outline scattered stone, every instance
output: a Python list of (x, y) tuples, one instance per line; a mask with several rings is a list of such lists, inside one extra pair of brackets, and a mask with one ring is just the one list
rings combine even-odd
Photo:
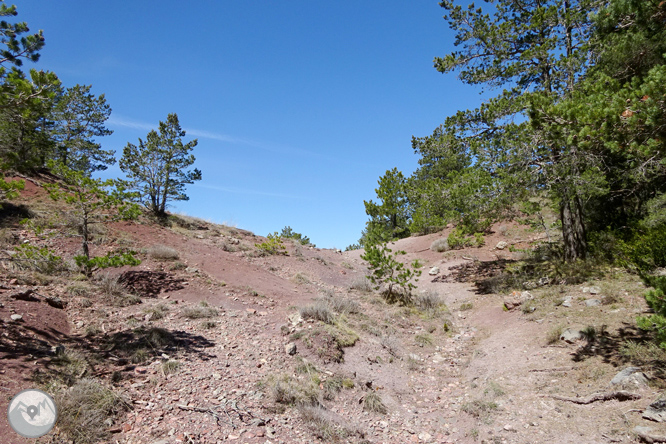
[(511, 432), (517, 432), (516, 428), (513, 426), (509, 424), (508, 424), (503, 427), (503, 430)]
[(563, 301), (561, 305), (564, 307), (570, 308), (572, 305), (572, 301), (570, 297), (568, 297)]
[(18, 291), (10, 294), (9, 296), (13, 299), (33, 302), (40, 300), (36, 297), (31, 295), (35, 292), (31, 289), (26, 289), (28, 290)]
[(10, 317), (12, 321), (13, 321), (17, 322), (22, 320), (23, 319), (22, 315), (16, 314), (12, 314)]
[(419, 440), (426, 442), (429, 442), (432, 438), (432, 437), (429, 433), (423, 432), (418, 435)]
[(47, 297), (45, 299), (48, 305), (58, 309), (64, 309), (66, 305), (66, 304), (61, 298), (57, 297)]
[(593, 286), (589, 288), (589, 293), (595, 295), (600, 293), (601, 291), (600, 287), (596, 286)]
[(185, 270), (186, 272), (196, 274), (200, 272), (199, 269), (192, 267), (187, 267)]
[(529, 290), (534, 289), (538, 287), (538, 285), (536, 282), (532, 281), (527, 281), (522, 284), (525, 289)]
[(291, 342), (285, 345), (285, 352), (289, 355), (295, 355), (297, 352), (297, 347), (295, 343)]
[(652, 435), (652, 429), (649, 427), (640, 426), (636, 426), (633, 430), (641, 439), (645, 442), (649, 443), (653, 443), (666, 442), (666, 436)]
[(509, 311), (513, 310), (519, 307), (522, 303), (521, 299), (515, 298), (508, 298), (504, 300), (504, 307)]
[(222, 375), (218, 373), (213, 373), (212, 376), (213, 379), (216, 380), (220, 380), (222, 379)]
[(644, 412), (642, 418), (650, 420), (657, 422), (666, 422), (666, 399), (659, 399), (648, 406), (648, 407)]
[(567, 328), (562, 333), (560, 337), (560, 340), (562, 340), (568, 343), (572, 344), (577, 341), (581, 339), (582, 339), (582, 333), (578, 330)]
[(524, 291), (520, 294), (523, 301), (526, 300), (530, 300), (534, 299), (534, 296), (528, 291)]
[(496, 248), (496, 249), (501, 250), (502, 250), (508, 247), (509, 244), (505, 241), (501, 241), (497, 243)]
[(440, 270), (439, 267), (435, 266), (436, 267), (432, 267), (429, 272), (429, 275), (434, 276), (438, 274), (439, 274)]
[(588, 307), (592, 307), (601, 305), (601, 300), (597, 299), (588, 299), (585, 301), (585, 305)]
[(288, 319), (292, 325), (292, 326), (296, 326), (303, 322), (303, 318), (301, 317), (300, 313), (296, 312), (288, 316)]
[(647, 385), (647, 378), (644, 373), (642, 373), (640, 368), (636, 367), (627, 367), (618, 373), (610, 382), (611, 385), (628, 385), (643, 386)]

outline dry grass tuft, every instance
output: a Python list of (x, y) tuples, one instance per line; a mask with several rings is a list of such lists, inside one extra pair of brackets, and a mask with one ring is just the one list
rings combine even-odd
[(108, 420), (113, 418), (120, 413), (129, 409), (129, 404), (120, 396), (115, 393), (109, 388), (94, 379), (81, 379), (69, 389), (63, 391), (56, 395), (55, 400), (58, 407), (58, 431), (70, 441), (83, 444), (101, 442), (110, 436), (108, 424)]
[(445, 252), (451, 249), (450, 248), (447, 238), (440, 238), (435, 240), (431, 243), (430, 248), (431, 251), (440, 252)]
[(151, 247), (147, 251), (148, 255), (152, 258), (156, 260), (166, 261), (179, 259), (179, 255), (178, 251), (170, 247), (162, 245), (156, 245)]
[(354, 279), (350, 285), (350, 289), (365, 292), (372, 292), (373, 289), (371, 281), (365, 277), (358, 277)]
[(181, 312), (181, 316), (188, 319), (201, 319), (210, 318), (214, 317), (218, 315), (218, 310), (214, 308), (209, 306), (204, 300), (199, 305), (191, 307), (185, 307)]
[(330, 324), (334, 322), (335, 316), (331, 310), (326, 302), (322, 300), (317, 300), (314, 304), (300, 308), (300, 314), (303, 319), (313, 319), (321, 321), (325, 323)]
[(388, 410), (383, 401), (380, 395), (376, 392), (371, 392), (366, 395), (363, 399), (363, 410), (369, 412), (373, 412), (381, 414), (386, 414)]

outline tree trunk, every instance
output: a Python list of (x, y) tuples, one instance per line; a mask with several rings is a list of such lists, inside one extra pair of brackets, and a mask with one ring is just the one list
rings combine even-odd
[(585, 228), (583, 220), (583, 214), (582, 205), (578, 196), (575, 193), (574, 196), (563, 196), (560, 205), (560, 218), (562, 223), (562, 227), (564, 247), (564, 257), (566, 262), (573, 262), (577, 260), (586, 258), (587, 248)]

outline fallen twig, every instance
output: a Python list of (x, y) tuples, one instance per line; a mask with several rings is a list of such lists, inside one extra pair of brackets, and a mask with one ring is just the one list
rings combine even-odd
[(600, 393), (594, 394), (586, 398), (574, 398), (552, 395), (553, 399), (571, 402), (578, 404), (589, 404), (598, 401), (606, 401), (616, 399), (620, 401), (634, 400), (641, 399), (640, 395), (632, 393), (625, 391), (615, 391), (617, 392), (604, 393)]
[(568, 371), (573, 370), (573, 367), (557, 367), (559, 368), (543, 369), (532, 369), (528, 371), (530, 372), (557, 372)]

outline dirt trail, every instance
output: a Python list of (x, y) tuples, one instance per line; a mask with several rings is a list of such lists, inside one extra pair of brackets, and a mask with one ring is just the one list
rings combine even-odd
[[(261, 256), (255, 245), (265, 240), (243, 230), (196, 221), (187, 226), (167, 228), (148, 224), (117, 224), (113, 235), (143, 254), (141, 266), (116, 270), (116, 274), (132, 275), (143, 303), (118, 308), (97, 294), (82, 296), (70, 288), (89, 288), (86, 283), (64, 282), (23, 284), (4, 278), (0, 295), (0, 314), (6, 334), (0, 340), (0, 387), (9, 394), (33, 384), (24, 375), (26, 367), (46, 368), (57, 344), (95, 356), (81, 374), (97, 378), (124, 395), (133, 407), (108, 426), (108, 442), (157, 444), (237, 442), (248, 443), (307, 443), (318, 442), (389, 443), (581, 443), (636, 442), (630, 430), (636, 425), (646, 425), (639, 413), (659, 395), (653, 386), (629, 387), (643, 398), (635, 401), (607, 401), (581, 405), (557, 399), (610, 391), (609, 381), (624, 365), (604, 342), (548, 343), (548, 337), (556, 327), (608, 324), (609, 339), (642, 308), (635, 304), (639, 294), (634, 287), (623, 303), (590, 307), (583, 304), (588, 296), (576, 286), (536, 289), (527, 304), (534, 304), (534, 310), (503, 310), (504, 296), (482, 294), (470, 283), (454, 282), (451, 267), (512, 256), (493, 247), (504, 235), (488, 235), (487, 246), (444, 253), (433, 252), (428, 247), (441, 233), (401, 240), (393, 248), (407, 251), (403, 260), (409, 264), (417, 258), (423, 267), (416, 294), (436, 293), (446, 305), (429, 311), (422, 308), (389, 303), (360, 284), (367, 271), (359, 250), (341, 253), (285, 241), (289, 255)], [(66, 300), (68, 308), (59, 311), (40, 302), (14, 301), (9, 295), (27, 287)], [(326, 322), (301, 318), (302, 308), (317, 303), (325, 305), (335, 316)], [(149, 251), (158, 244), (177, 251), (179, 259), (155, 259)], [(36, 350), (13, 356), (20, 337), (33, 337)], [(163, 334), (162, 342), (144, 350), (139, 347), (149, 332)], [(28, 442), (17, 439), (0, 419), (1, 442)], [(380, 398), (387, 411), (367, 409), (368, 398)], [(558, 290), (573, 296), (571, 308), (560, 306)], [(72, 242), (55, 239), (52, 246), (66, 253)], [(24, 314), (27, 323), (11, 323), (6, 319), (12, 313)], [(38, 313), (54, 309), (53, 323)], [(311, 407), (297, 407), (305, 398)], [(293, 355), (286, 347), (296, 345)]]

